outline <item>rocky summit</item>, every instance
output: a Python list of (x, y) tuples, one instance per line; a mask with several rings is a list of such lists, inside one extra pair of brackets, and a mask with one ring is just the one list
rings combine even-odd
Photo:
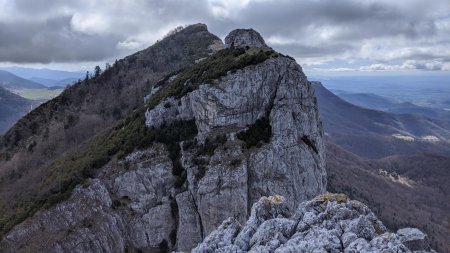
[(252, 208), (250, 217), (246, 223), (241, 225), (236, 219), (230, 218), (224, 221), (219, 228), (212, 233), (199, 245), (192, 251), (196, 253), (225, 252), (270, 252), (281, 253), (322, 252), (374, 253), (383, 252), (435, 252), (430, 248), (427, 236), (417, 229), (411, 228), (400, 229), (395, 233), (388, 232), (384, 225), (379, 221), (368, 207), (358, 201), (350, 200), (343, 194), (325, 194), (300, 204), (294, 212), (289, 213), (285, 197), (280, 196), (262, 197)]
[(237, 29), (231, 32), (230, 32), (228, 36), (226, 36), (225, 41), (225, 46), (229, 48), (231, 47), (242, 48), (248, 47), (259, 48), (267, 48), (267, 46), (264, 40), (260, 34), (254, 30), (252, 29)]
[[(95, 171), (82, 170), (75, 182), (80, 182), (66, 199), (52, 202), (9, 231), (0, 242), (0, 252), (147, 252), (190, 251), (194, 248), (194, 252), (310, 252), (316, 249), (331, 252), (364, 250), (374, 252), (379, 249), (400, 250), (422, 246), (422, 232), (414, 230), (403, 230), (390, 235), (369, 209), (360, 203), (331, 195), (324, 195), (311, 201), (306, 201), (325, 193), (326, 180), (323, 132), (314, 91), (299, 65), (291, 58), (274, 51), (266, 45), (259, 33), (250, 29), (237, 29), (225, 38), (226, 48), (205, 57), (197, 59), (194, 64), (175, 72), (152, 84), (144, 105), (104, 135), (98, 136), (76, 155), (66, 154), (67, 159), (57, 171), (80, 168), (81, 160), (93, 167), (103, 164)], [(59, 174), (55, 175), (48, 184), (53, 185)], [(96, 154), (103, 154), (101, 160), (92, 157)], [(221, 47), (215, 40), (211, 47)], [(283, 196), (266, 197), (274, 194)]]

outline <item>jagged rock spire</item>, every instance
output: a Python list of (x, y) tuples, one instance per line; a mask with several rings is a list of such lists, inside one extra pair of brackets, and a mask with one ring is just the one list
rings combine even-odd
[(242, 48), (249, 46), (247, 47), (259, 48), (263, 48), (268, 47), (265, 43), (264, 39), (262, 37), (259, 33), (252, 29), (237, 29), (232, 31), (227, 35), (225, 39), (225, 43), (227, 48), (231, 47)]

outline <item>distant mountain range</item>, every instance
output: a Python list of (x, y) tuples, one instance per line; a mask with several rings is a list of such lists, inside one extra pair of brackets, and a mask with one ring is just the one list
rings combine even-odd
[[(448, 252), (450, 245), (445, 245), (448, 222), (449, 202), (441, 199), (448, 199), (450, 188), (447, 183), (450, 178), (450, 154), (448, 138), (450, 127), (439, 115), (445, 115), (437, 109), (430, 108), (420, 115), (424, 107), (410, 106), (412, 114), (403, 114), (381, 111), (396, 108), (399, 104), (389, 99), (371, 94), (333, 91), (340, 96), (335, 95), (318, 82), (312, 82), (318, 102), (319, 110), (327, 138), (326, 158), (328, 182), (328, 192), (344, 192), (354, 198), (367, 203), (385, 223), (394, 230), (402, 226), (416, 226), (427, 232), (431, 237), (435, 248)], [(422, 115), (432, 114), (438, 119), (432, 119)], [(345, 98), (352, 103), (346, 101), (339, 96)], [(368, 107), (381, 109), (376, 110)]]
[(46, 69), (39, 69), (19, 67), (2, 67), (0, 70), (7, 71), (13, 74), (22, 78), (31, 80), (37, 83), (39, 83), (48, 87), (59, 86), (66, 86), (67, 84), (71, 84), (81, 78), (85, 77), (85, 72), (77, 71), (79, 72), (74, 72), (58, 70)]
[[(16, 75), (5, 70), (0, 70), (0, 134), (4, 133), (19, 119), (31, 110), (32, 106), (36, 106), (60, 94), (60, 93), (67, 84), (70, 84), (75, 80), (71, 79), (66, 79), (58, 81), (46, 80), (44, 83), (44, 79), (37, 80), (37, 79), (30, 80)], [(21, 67), (16, 69), (21, 70)], [(56, 73), (60, 73), (57, 70)]]
[(389, 99), (396, 102), (411, 102), (417, 105), (435, 108), (445, 109), (450, 110), (449, 98), (450, 96), (450, 73), (447, 71), (437, 71), (433, 72), (424, 72), (412, 74), (394, 74), (362, 75), (340, 75), (324, 77), (318, 76), (310, 80), (321, 81), (327, 89), (344, 91), (351, 93), (364, 93), (375, 94)]
[(400, 114), (415, 114), (425, 116), (433, 119), (450, 121), (450, 111), (445, 110), (443, 109), (420, 106), (410, 102), (397, 102), (392, 100), (385, 97), (374, 94), (368, 93), (353, 93), (337, 90), (332, 90), (332, 92), (338, 95), (338, 96), (351, 103), (362, 107)]
[(70, 85), (78, 81), (80, 79), (78, 78), (68, 78), (60, 80), (49, 79), (36, 77), (32, 77), (31, 80), (44, 85), (50, 88), (53, 88), (64, 87), (68, 85)]
[(45, 86), (39, 83), (26, 79), (22, 78), (11, 73), (7, 71), (1, 70), (0, 71), (0, 84), (1, 86), (13, 89), (37, 89), (46, 88)]
[(428, 118), (420, 115), (410, 114), (395, 114), (361, 107), (350, 103), (342, 99), (328, 90), (320, 82), (312, 82), (316, 93), (320, 112), (327, 138), (331, 141), (360, 156), (371, 158), (380, 158), (388, 156), (401, 154), (406, 155), (417, 154), (425, 152), (440, 154), (450, 154), (450, 123), (443, 121)]

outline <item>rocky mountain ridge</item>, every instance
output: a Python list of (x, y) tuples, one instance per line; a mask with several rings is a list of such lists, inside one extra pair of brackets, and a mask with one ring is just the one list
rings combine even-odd
[(253, 206), (250, 217), (246, 223), (242, 225), (235, 218), (226, 219), (219, 228), (213, 232), (191, 252), (195, 253), (226, 252), (265, 252), (286, 253), (309, 252), (346, 252), (351, 253), (362, 252), (366, 253), (373, 252), (435, 252), (430, 247), (426, 235), (417, 229), (411, 228), (400, 229), (395, 233), (388, 232), (382, 222), (378, 220), (369, 208), (358, 201), (350, 200), (343, 194), (327, 194), (316, 197), (309, 201), (301, 203), (295, 212), (289, 214), (286, 204), (286, 199), (278, 195), (262, 198)]
[[(62, 156), (53, 166), (41, 187), (48, 190), (51, 202), (8, 232), (0, 242), (1, 252), (145, 252), (190, 251), (209, 234), (214, 237), (214, 230), (228, 217), (243, 225), (247, 219), (259, 219), (254, 203), (268, 202), (266, 196), (278, 194), (286, 197), (269, 197), (269, 203), (281, 204), (275, 216), (294, 213), (298, 205), (326, 191), (325, 152), (322, 127), (313, 88), (296, 61), (268, 48), (259, 33), (249, 29), (230, 32), (224, 49), (162, 79), (151, 85), (151, 92), (146, 98), (146, 103), (115, 127)], [(252, 224), (243, 235), (243, 244), (248, 243), (254, 227)], [(211, 240), (207, 239), (196, 250), (201, 252)], [(369, 214), (369, 218), (384, 232), (384, 228)], [(370, 224), (363, 223), (361, 229), (370, 231)], [(379, 244), (388, 248), (392, 245), (383, 241)], [(363, 213), (369, 213), (368, 209), (361, 207)], [(243, 251), (251, 249), (244, 245)]]
[[(239, 33), (233, 33), (233, 41), (241, 41), (241, 47), (230, 46), (220, 54), (201, 61), (190, 68), (165, 79), (153, 88), (154, 92), (147, 98), (146, 131), (184, 131), (190, 128), (196, 138), (188, 137), (170, 141), (174, 134), (157, 134), (156, 139), (167, 145), (154, 144), (143, 150), (134, 152), (117, 162), (113, 161), (101, 169), (99, 174), (74, 190), (70, 198), (47, 210), (39, 212), (9, 232), (0, 244), (6, 252), (47, 251), (67, 251), (94, 252), (102, 250), (117, 252), (162, 249), (190, 250), (225, 219), (231, 216), (243, 222), (248, 217), (252, 204), (263, 196), (278, 193), (286, 195), (291, 204), (288, 208), (293, 209), (301, 202), (325, 191), (326, 179), (321, 125), (313, 92), (299, 65), (293, 60), (277, 53), (266, 46), (262, 48), (251, 45), (266, 45), (254, 30), (243, 30), (246, 39), (239, 39)], [(187, 72), (189, 78), (183, 79)]]
[[(41, 105), (19, 120), (10, 130), (0, 137), (0, 237), (16, 224), (31, 216), (38, 210), (68, 197), (72, 189), (87, 177), (92, 176), (94, 171), (105, 165), (123, 144), (114, 143), (109, 145), (93, 143), (103, 135), (109, 133), (125, 118), (130, 117), (143, 103), (143, 98), (148, 92), (150, 86), (165, 76), (193, 64), (197, 60), (208, 56), (224, 46), (218, 37), (208, 32), (205, 24), (195, 24), (168, 36), (148, 48), (117, 61), (97, 77), (88, 78), (67, 88), (61, 95)], [(98, 146), (89, 150), (88, 145)]]

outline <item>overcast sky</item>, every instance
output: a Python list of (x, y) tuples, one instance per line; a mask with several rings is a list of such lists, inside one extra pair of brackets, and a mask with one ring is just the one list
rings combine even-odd
[(308, 71), (337, 71), (350, 70), (362, 72), (388, 70), (393, 71), (414, 71), (421, 70), (450, 71), (450, 0), (296, 0), (109, 0), (0, 0), (0, 65), (32, 66), (60, 69), (90, 69), (95, 65), (119, 58), (149, 46), (176, 26), (202, 22), (207, 24), (210, 31), (223, 39), (234, 28), (253, 28), (262, 34), (268, 45), (283, 53), (293, 56)]

